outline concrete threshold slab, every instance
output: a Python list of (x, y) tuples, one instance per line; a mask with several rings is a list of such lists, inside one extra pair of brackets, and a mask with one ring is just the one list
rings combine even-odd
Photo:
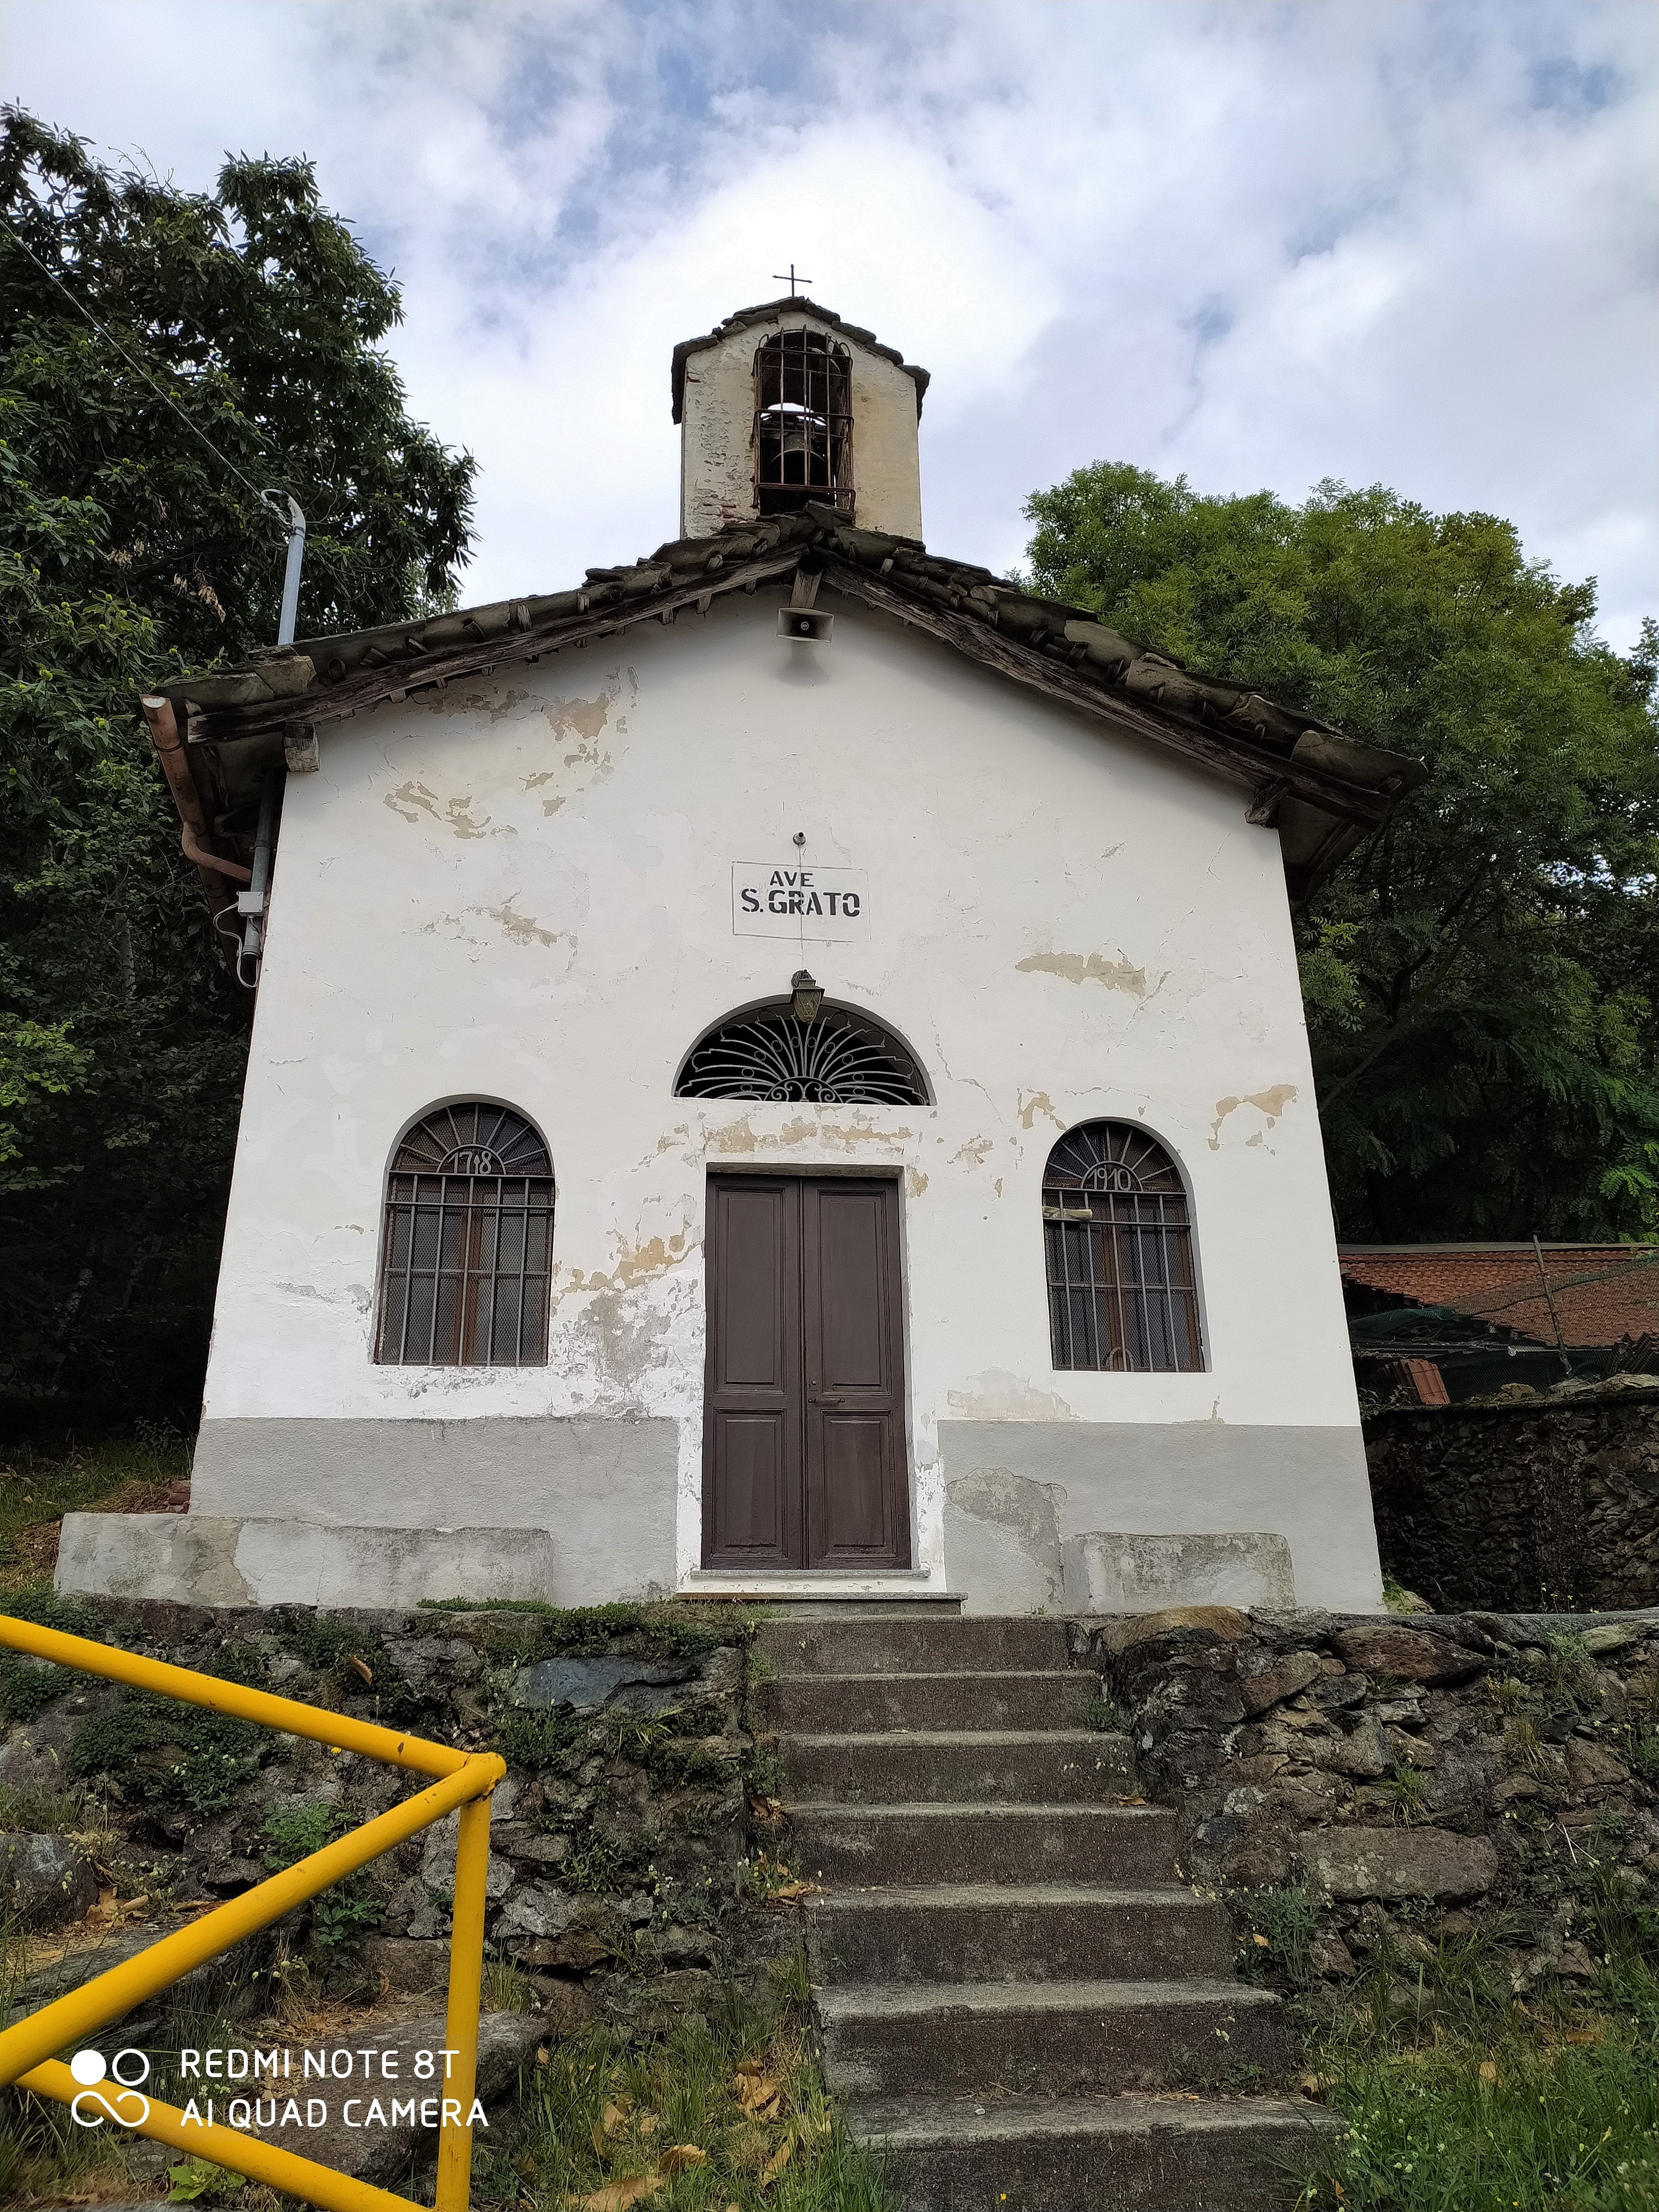
[(959, 1615), (963, 1601), (962, 1594), (932, 1586), (928, 1570), (913, 1569), (877, 1575), (828, 1569), (805, 1574), (765, 1571), (744, 1575), (711, 1570), (691, 1570), (674, 1595), (678, 1600), (741, 1602), (775, 1607), (785, 1618), (856, 1618), (861, 1612), (876, 1618), (890, 1618), (909, 1613), (929, 1618)]

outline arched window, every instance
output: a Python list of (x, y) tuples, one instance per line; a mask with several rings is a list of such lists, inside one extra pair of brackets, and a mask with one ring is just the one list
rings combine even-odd
[(781, 331), (761, 344), (755, 359), (755, 428), (757, 507), (762, 515), (800, 510), (810, 500), (851, 511), (853, 505), (851, 437), (850, 363), (847, 349), (816, 331)]
[(412, 1126), (398, 1147), (387, 1179), (375, 1361), (392, 1364), (525, 1365), (546, 1364), (554, 1193), (550, 1158), (542, 1140), (523, 1115), (500, 1105), (468, 1102), (435, 1109)]
[(824, 1004), (810, 1022), (799, 1018), (788, 999), (747, 1012), (705, 1034), (688, 1055), (675, 1085), (676, 1096), (839, 1104), (927, 1104), (927, 1085), (912, 1056), (896, 1037), (870, 1018)]
[(1043, 1176), (1042, 1206), (1054, 1363), (1055, 1369), (1128, 1371), (1201, 1370), (1203, 1364), (1188, 1200), (1179, 1173), (1164, 1146), (1133, 1125), (1103, 1121), (1080, 1125), (1063, 1136), (1051, 1151)]

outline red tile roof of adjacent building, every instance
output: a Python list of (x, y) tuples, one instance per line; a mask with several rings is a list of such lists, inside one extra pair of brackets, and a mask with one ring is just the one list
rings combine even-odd
[[(1556, 1341), (1555, 1327), (1540, 1278), (1539, 1255), (1530, 1243), (1392, 1245), (1343, 1244), (1338, 1252), (1344, 1282), (1412, 1304), (1455, 1309), (1553, 1347)], [(1622, 1338), (1659, 1330), (1659, 1246), (1542, 1244), (1543, 1271), (1565, 1345), (1580, 1347), (1615, 1344)]]

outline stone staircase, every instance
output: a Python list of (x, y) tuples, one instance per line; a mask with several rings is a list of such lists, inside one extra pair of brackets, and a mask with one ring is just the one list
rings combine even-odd
[(1136, 1803), (1129, 1742), (1083, 1723), (1094, 1677), (1069, 1668), (1064, 1624), (1041, 1619), (895, 1617), (845, 1610), (774, 1620), (762, 1630), (769, 1719), (778, 1733), (793, 1864), (823, 1887), (808, 1907), (808, 1947), (827, 2075), (857, 2136), (885, 2148), (890, 2180), (911, 2212), (1288, 2212), (1297, 2193), (1285, 2170), (1310, 2160), (1329, 2117), (1304, 2101), (1248, 2092), (1281, 2071), (1287, 2057), (1277, 2000), (1233, 1978), (1226, 1916), (1179, 1882), (1173, 1814)]

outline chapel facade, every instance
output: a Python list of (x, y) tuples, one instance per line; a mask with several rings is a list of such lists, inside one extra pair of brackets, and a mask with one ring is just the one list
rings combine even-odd
[(1164, 657), (922, 543), (918, 431), (927, 374), (830, 312), (795, 296), (741, 312), (673, 351), (672, 407), (682, 428), (681, 535), (631, 567), (593, 568), (576, 589), (301, 645), (155, 693), (144, 705), (216, 921), (257, 1001), (190, 1513), (66, 1522), (59, 1586), (215, 1602), (405, 1604), (423, 1597), (537, 1597), (569, 1605), (677, 1594), (963, 1599), (970, 1612), (1111, 1612), (1183, 1601), (1375, 1606), (1380, 1581), (1292, 938), (1291, 906), (1386, 811), (1417, 766)]

